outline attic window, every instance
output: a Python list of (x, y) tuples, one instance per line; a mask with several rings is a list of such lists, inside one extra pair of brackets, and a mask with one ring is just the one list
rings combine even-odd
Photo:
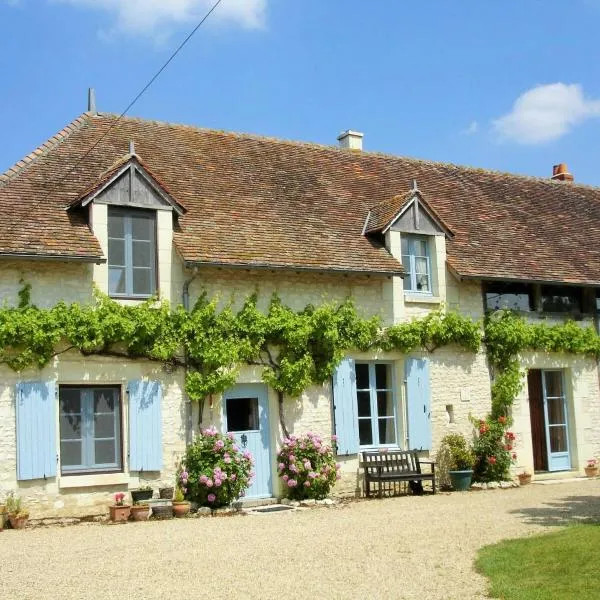
[(108, 206), (108, 256), (109, 278), (109, 295), (115, 297), (146, 298), (152, 296), (156, 290), (156, 221), (155, 212), (136, 209), (130, 210)]
[(404, 234), (401, 236), (402, 258), (402, 263), (406, 272), (404, 283), (404, 290), (417, 293), (432, 294), (431, 275), (431, 267), (429, 247), (429, 239), (425, 236), (420, 236)]

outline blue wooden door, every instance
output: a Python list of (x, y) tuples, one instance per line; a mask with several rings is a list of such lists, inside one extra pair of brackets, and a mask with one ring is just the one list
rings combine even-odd
[(226, 391), (223, 396), (224, 414), (224, 425), (227, 432), (233, 433), (240, 448), (250, 452), (255, 462), (254, 466), (255, 476), (253, 482), (246, 492), (245, 498), (263, 498), (272, 496), (272, 479), (267, 386), (260, 384), (246, 384), (236, 386)]
[(547, 370), (542, 373), (544, 412), (546, 427), (546, 437), (548, 456), (548, 471), (562, 471), (571, 469), (571, 463), (568, 430), (568, 412), (562, 372), (557, 370)]

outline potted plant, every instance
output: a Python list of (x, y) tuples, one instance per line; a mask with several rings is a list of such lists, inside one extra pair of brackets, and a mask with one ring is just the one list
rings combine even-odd
[(443, 438), (442, 443), (443, 450), (448, 456), (448, 473), (451, 483), (453, 489), (457, 491), (465, 491), (469, 489), (471, 484), (473, 473), (473, 468), (475, 461), (475, 457), (471, 448), (462, 434), (449, 434)]
[(110, 517), (111, 521), (116, 522), (126, 522), (130, 516), (131, 510), (131, 506), (124, 503), (125, 494), (123, 492), (119, 492), (114, 495), (114, 505), (110, 506)]
[(19, 496), (15, 496), (13, 492), (10, 492), (6, 501), (6, 510), (10, 524), (13, 529), (22, 529), (25, 527), (29, 517), (29, 512), (22, 507), (22, 501)]
[(599, 462), (596, 458), (588, 459), (585, 469), (586, 476), (590, 478), (597, 477), (599, 472)]
[(133, 505), (139, 504), (144, 501), (152, 499), (153, 494), (153, 490), (151, 486), (147, 485), (139, 487), (137, 490), (132, 490), (131, 493)]
[(518, 474), (519, 484), (522, 486), (527, 485), (531, 483), (532, 477), (531, 473), (530, 473), (526, 471), (522, 471), (524, 472)]
[(182, 517), (190, 513), (191, 504), (185, 497), (187, 490), (189, 475), (185, 468), (179, 467), (176, 486), (172, 504), (175, 517)]
[(131, 516), (134, 521), (145, 521), (149, 519), (150, 511), (150, 506), (148, 502), (142, 502), (132, 505), (131, 510)]
[(4, 504), (0, 504), (0, 531), (2, 531), (4, 527), (7, 518), (6, 505)]

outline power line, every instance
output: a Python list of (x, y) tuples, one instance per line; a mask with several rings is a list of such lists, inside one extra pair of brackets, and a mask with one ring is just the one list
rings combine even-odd
[(200, 28), (223, 0), (217, 0), (210, 9), (166, 61), (128, 105), (106, 131), (76, 162), (74, 166), (57, 182), (56, 187), (57, 189), (64, 181), (91, 153), (113, 129), (117, 126), (119, 122), (137, 102), (175, 58)]

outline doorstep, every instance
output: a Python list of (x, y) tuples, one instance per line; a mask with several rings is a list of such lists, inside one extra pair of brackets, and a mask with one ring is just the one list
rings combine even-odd
[(573, 470), (568, 471), (535, 473), (532, 484), (550, 485), (552, 484), (586, 480), (589, 478), (580, 475), (579, 471)]
[(278, 504), (280, 503), (280, 499), (275, 497), (269, 497), (265, 498), (243, 498), (231, 504), (234, 508), (245, 509), (263, 506)]

